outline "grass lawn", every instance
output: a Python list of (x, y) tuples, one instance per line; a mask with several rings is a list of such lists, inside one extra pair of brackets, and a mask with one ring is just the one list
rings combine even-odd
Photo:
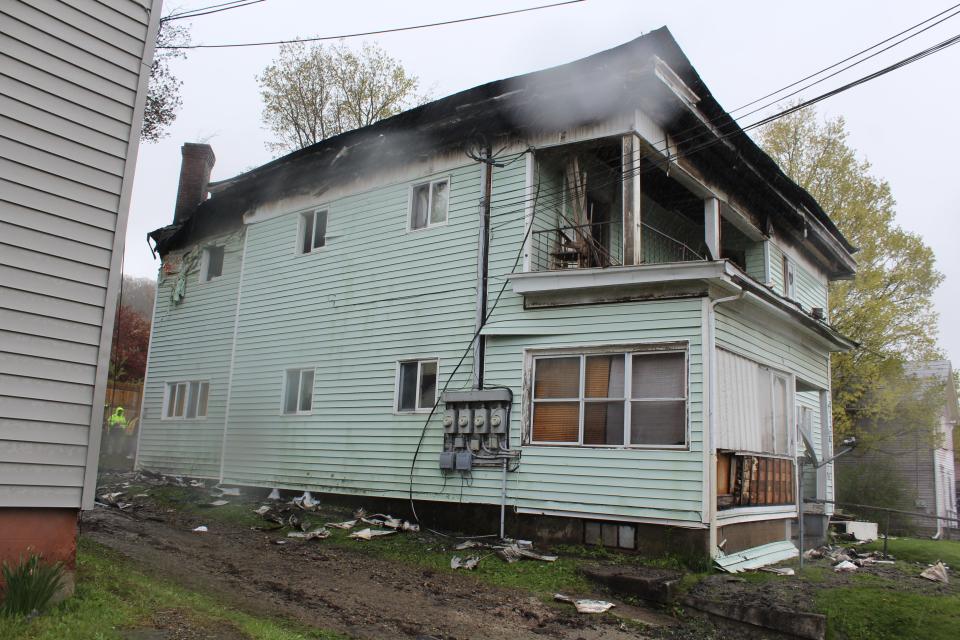
[(33, 620), (0, 618), (0, 638), (7, 640), (95, 640), (124, 639), (138, 629), (163, 628), (165, 619), (176, 625), (187, 624), (200, 630), (229, 631), (230, 637), (246, 636), (253, 640), (297, 640), (312, 639), (333, 640), (344, 637), (331, 632), (301, 628), (285, 621), (255, 617), (226, 607), (205, 596), (149, 577), (131, 567), (122, 557), (95, 543), (81, 539), (78, 554), (76, 595)]
[[(889, 540), (888, 550), (898, 561), (897, 565), (903, 575), (902, 579), (894, 580), (864, 573), (855, 575), (851, 585), (825, 589), (816, 595), (817, 609), (828, 616), (828, 623), (831, 637), (841, 640), (951, 640), (960, 637), (960, 592), (955, 585), (938, 587), (917, 577), (923, 568), (939, 560), (954, 568), (960, 568), (960, 542), (940, 540), (901, 538)], [(864, 546), (868, 549), (883, 549), (881, 541)], [(951, 571), (951, 579), (955, 581), (960, 577), (955, 571)]]

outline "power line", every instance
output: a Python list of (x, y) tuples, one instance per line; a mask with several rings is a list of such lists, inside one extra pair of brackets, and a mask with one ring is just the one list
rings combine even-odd
[(518, 14), (585, 2), (587, 0), (564, 0), (566, 1), (490, 14), (424, 24), (331, 36), (323, 36), (285, 40), (267, 41), (243, 43), (231, 43), (203, 45), (184, 45), (178, 46), (172, 45), (162, 46), (156, 48), (169, 49), (230, 48), (264, 46), (334, 40), (416, 30), (433, 27), (443, 26)]
[[(847, 57), (802, 78), (777, 90), (760, 97), (748, 103), (734, 109), (729, 112), (731, 114), (735, 113), (782, 92), (847, 62), (921, 26), (955, 9), (960, 8), (960, 4), (956, 4), (922, 21), (887, 38), (855, 53)], [(902, 43), (907, 39), (899, 41)]]
[[(178, 13), (173, 13), (165, 17), (161, 18), (160, 22), (168, 22), (176, 20), (187, 19), (234, 9), (241, 8), (266, 1), (264, 0), (232, 0), (234, 1), (199, 8), (194, 10), (189, 10)], [(170, 48), (168, 47), (159, 47), (162, 48)]]

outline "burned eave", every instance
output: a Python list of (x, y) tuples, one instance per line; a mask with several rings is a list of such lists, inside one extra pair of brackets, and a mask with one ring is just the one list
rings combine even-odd
[[(568, 64), (486, 84), (417, 107), (358, 130), (347, 132), (291, 153), (248, 172), (213, 185), (211, 198), (200, 204), (189, 218), (178, 226), (159, 229), (150, 234), (162, 254), (207, 235), (227, 231), (242, 224), (243, 215), (268, 202), (300, 195), (320, 196), (331, 187), (391, 167), (470, 146), (509, 142), (551, 132), (592, 124), (623, 113), (625, 105), (640, 105), (673, 136), (684, 159), (715, 183), (725, 185), (752, 210), (777, 212), (777, 224), (795, 237), (807, 237), (809, 215), (829, 238), (812, 237), (819, 253), (827, 259), (832, 278), (852, 275), (854, 248), (846, 240), (812, 196), (789, 179), (718, 104), (665, 26), (620, 46)], [(663, 79), (664, 64), (683, 85), (680, 93)]]

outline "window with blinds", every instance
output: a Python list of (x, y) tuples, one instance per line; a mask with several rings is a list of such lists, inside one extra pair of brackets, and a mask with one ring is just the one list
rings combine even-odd
[(530, 440), (536, 444), (558, 444), (592, 446), (651, 446), (682, 447), (687, 445), (687, 351), (646, 350), (620, 353), (584, 353), (535, 356), (533, 360), (532, 409)]

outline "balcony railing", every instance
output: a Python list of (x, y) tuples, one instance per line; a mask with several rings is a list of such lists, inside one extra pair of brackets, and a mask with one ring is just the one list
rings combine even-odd
[[(548, 271), (583, 268), (603, 268), (623, 265), (622, 225), (619, 221), (565, 226), (532, 231), (531, 271)], [(685, 243), (646, 223), (642, 223), (642, 264), (655, 264), (707, 260), (704, 256)]]

